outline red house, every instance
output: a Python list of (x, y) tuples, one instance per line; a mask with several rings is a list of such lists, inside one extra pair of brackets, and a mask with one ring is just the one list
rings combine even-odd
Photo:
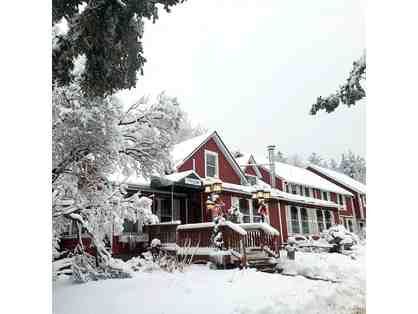
[(360, 182), (359, 182), (344, 174), (328, 169), (314, 165), (307, 166), (308, 170), (353, 194), (353, 198), (347, 204), (346, 211), (340, 212), (345, 226), (352, 231), (359, 232), (365, 228), (366, 224), (366, 186)]
[[(113, 236), (111, 245), (113, 254), (122, 254), (140, 250), (150, 239), (157, 237), (164, 243), (174, 245), (184, 240), (184, 234), (189, 232), (188, 237), (203, 247), (209, 246), (207, 242), (211, 228), (211, 219), (206, 209), (207, 194), (204, 185), (216, 179), (223, 185), (219, 194), (226, 208), (237, 207), (243, 215), (244, 223), (230, 230), (225, 230), (225, 234), (231, 234), (226, 242), (228, 246), (235, 247), (237, 251), (242, 250), (242, 244), (250, 246), (267, 244), (273, 251), (286, 242), (290, 235), (315, 235), (334, 224), (348, 220), (356, 209), (353, 196), (357, 197), (357, 190), (345, 188), (342, 184), (318, 174), (311, 169), (304, 169), (277, 162), (272, 162), (265, 158), (256, 158), (252, 155), (235, 158), (217, 132), (211, 132), (183, 142), (175, 146), (172, 152), (173, 166), (173, 173), (165, 176), (157, 176), (149, 178), (115, 176), (112, 180), (116, 182), (124, 180), (128, 185), (128, 190), (133, 193), (140, 190), (142, 194), (153, 197), (153, 213), (159, 217), (160, 224), (142, 227), (140, 223), (125, 222), (123, 234)], [(269, 223), (272, 228), (260, 223), (261, 217), (258, 211), (260, 204), (253, 196), (253, 192), (261, 188), (270, 192), (270, 196), (266, 203)], [(201, 228), (194, 233), (193, 228)], [(71, 241), (72, 230), (68, 236)]]

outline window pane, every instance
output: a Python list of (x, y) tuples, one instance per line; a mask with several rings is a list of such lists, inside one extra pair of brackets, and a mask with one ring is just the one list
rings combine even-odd
[(292, 232), (295, 233), (300, 233), (299, 223), (298, 214), (297, 208), (292, 206), (291, 209), (291, 220)]
[(307, 187), (305, 187), (305, 196), (308, 197), (310, 196), (309, 192), (309, 188)]
[(216, 164), (216, 159), (215, 155), (209, 154), (206, 155), (207, 163), (209, 165), (215, 166)]
[(331, 213), (329, 211), (325, 211), (325, 217), (326, 229), (329, 229), (331, 226)]
[(343, 205), (343, 198), (341, 194), (337, 195), (339, 196), (339, 204), (342, 205)]
[(250, 216), (248, 215), (244, 215), (243, 218), (243, 222), (246, 223), (250, 223)]
[(216, 168), (209, 165), (207, 165), (206, 174), (209, 177), (215, 177), (216, 175)]
[(309, 232), (309, 223), (308, 219), (307, 210), (305, 208), (301, 208), (300, 210), (301, 214), (302, 226), (302, 230), (304, 234), (308, 234)]
[(249, 204), (247, 199), (239, 199), (239, 208), (242, 214), (247, 215), (251, 214), (250, 213), (249, 208)]
[(323, 213), (322, 210), (317, 210), (316, 215), (317, 213), (317, 220), (319, 232), (322, 232), (324, 229), (323, 217)]
[(134, 224), (131, 220), (125, 219), (123, 224), (124, 232), (129, 233), (136, 233), (138, 230), (138, 222), (137, 220)]
[(327, 198), (328, 194), (327, 196), (327, 192), (324, 191), (323, 194), (323, 198), (324, 200), (328, 200), (328, 197)]

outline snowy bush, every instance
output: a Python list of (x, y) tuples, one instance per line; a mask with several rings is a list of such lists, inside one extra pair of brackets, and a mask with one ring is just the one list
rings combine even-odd
[(348, 249), (355, 245), (360, 243), (359, 237), (353, 233), (348, 231), (343, 225), (339, 224), (331, 227), (329, 229), (325, 230), (321, 233), (321, 238), (325, 240), (330, 244), (333, 245), (332, 251), (342, 252), (343, 249)]

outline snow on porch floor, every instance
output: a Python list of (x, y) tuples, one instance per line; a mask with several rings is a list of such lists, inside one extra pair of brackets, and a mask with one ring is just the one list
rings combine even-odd
[(365, 266), (362, 258), (355, 261), (346, 256), (332, 254), (331, 260), (344, 279), (341, 283), (334, 283), (310, 280), (300, 276), (293, 277), (259, 272), (252, 269), (242, 270), (212, 270), (202, 265), (191, 265), (185, 273), (169, 273), (157, 271), (151, 273), (137, 272), (132, 279), (113, 279), (83, 284), (73, 284), (68, 278), (62, 278), (53, 283), (53, 314), (74, 314), (78, 313), (89, 314), (139, 314), (230, 314), (317, 313), (354, 313), (353, 308), (360, 306), (365, 307)]

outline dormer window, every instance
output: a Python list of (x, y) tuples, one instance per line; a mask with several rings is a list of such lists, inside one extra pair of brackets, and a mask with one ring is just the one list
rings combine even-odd
[(248, 175), (246, 177), (249, 184), (252, 185), (256, 185), (257, 183), (257, 178), (256, 176)]
[(219, 171), (218, 154), (215, 152), (205, 150), (205, 176), (207, 177), (218, 178), (219, 176)]

